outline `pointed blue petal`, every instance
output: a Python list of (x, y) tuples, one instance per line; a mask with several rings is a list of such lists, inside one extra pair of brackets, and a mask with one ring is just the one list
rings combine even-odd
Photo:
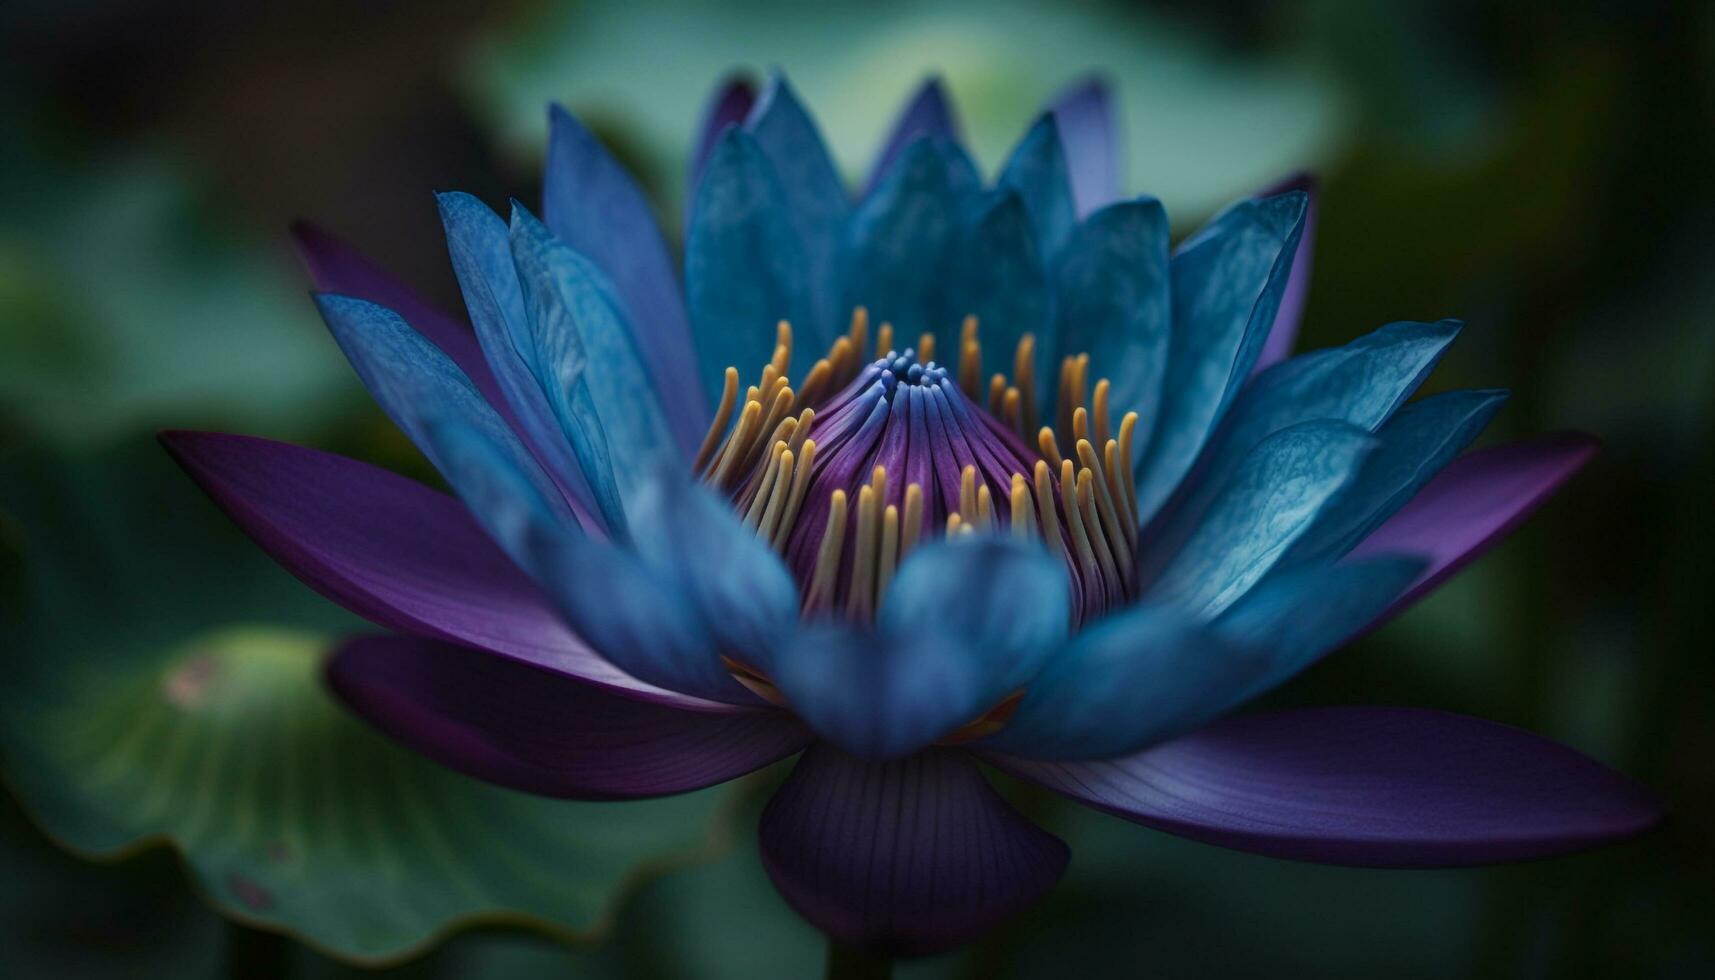
[(1172, 338), (1160, 414), (1145, 452), (1139, 453), (1135, 469), (1140, 513), (1146, 521), (1179, 485), (1250, 372), (1273, 323), (1302, 227), (1307, 199), (1301, 192), (1260, 201), (1245, 201), (1231, 206), (1179, 247), (1171, 259), (1173, 319)]
[(684, 305), (672, 260), (647, 199), (629, 175), (587, 128), (557, 104), (550, 109), (550, 141), (543, 186), (543, 221), (558, 239), (593, 263), (613, 285), (624, 307), (625, 319), (648, 369), (648, 378), (683, 454), (693, 454), (706, 429), (707, 413), (696, 368)]
[(1455, 319), (1431, 323), (1395, 322), (1339, 347), (1319, 350), (1286, 360), (1256, 377), (1235, 402), (1214, 448), (1216, 472), (1225, 461), (1241, 455), (1267, 435), (1302, 421), (1321, 418), (1342, 420), (1371, 431), (1377, 430), (1422, 383), (1459, 333), (1463, 324)]
[(1015, 714), (998, 733), (980, 741), (977, 745), (1027, 758), (1085, 760), (1120, 756), (1189, 729), (1251, 684), (1262, 672), (1260, 651), (1227, 642), (1179, 609), (1146, 603), (1102, 619), (1083, 631), (1045, 666), (1030, 685)]
[(1010, 190), (990, 194), (986, 205), (967, 220), (956, 245), (949, 252), (941, 281), (941, 310), (935, 321), (938, 350), (958, 351), (958, 326), (966, 315), (974, 314), (979, 318), (983, 346), (998, 363), (1010, 368), (1013, 352), (1025, 332), (1048, 341), (1053, 318), (1053, 297), (1045, 264), (1039, 252), (1035, 232), (1020, 195)]
[(1319, 420), (1293, 426), (1264, 439), (1247, 456), (1214, 496), (1213, 502), (1182, 538), (1154, 542), (1145, 552), (1145, 597), (1154, 601), (1176, 603), (1203, 617), (1215, 616), (1255, 584), (1322, 513), (1330, 500), (1351, 482), (1376, 440), (1370, 433), (1344, 422)]
[(606, 542), (565, 534), (539, 533), (531, 537), (528, 568), (574, 631), (610, 662), (637, 679), (681, 693), (733, 703), (755, 703), (754, 697), (733, 679), (721, 662), (718, 646), (692, 600), (671, 580), (654, 569), (638, 554)]
[(1387, 325), (1342, 347), (1322, 349), (1290, 359), (1253, 378), (1233, 404), (1196, 468), (1196, 481), (1157, 520), (1156, 536), (1172, 540), (1180, 526), (1197, 523), (1215, 494), (1254, 446), (1267, 436), (1298, 423), (1318, 419), (1339, 420), (1375, 432), (1427, 376), (1460, 330), (1459, 321), (1446, 320), (1435, 323), (1401, 322)]
[(1232, 605), (1213, 625), (1216, 633), (1237, 646), (1267, 649), (1268, 655), (1261, 672), (1219, 709), (1223, 711), (1285, 682), (1360, 631), (1408, 587), (1427, 565), (1426, 559), (1402, 556), (1377, 558), (1342, 565), (1306, 567), (1272, 577)]
[(831, 344), (843, 318), (834, 305), (837, 285), (835, 263), (840, 233), (850, 209), (847, 192), (816, 125), (782, 72), (775, 71), (745, 124), (779, 178), (791, 216), (806, 257), (809, 288), (810, 320), (793, 325), (805, 347), (819, 354)]
[[(742, 129), (729, 128), (717, 143), (695, 192), (686, 249), (686, 289), (693, 333), (705, 392), (712, 402), (722, 391), (726, 366), (735, 366), (747, 375), (760, 370), (773, 354), (777, 320), (809, 324), (808, 259), (789, 215), (786, 193), (756, 139)], [(805, 342), (795, 344), (792, 375), (799, 378), (820, 353)]]
[(979, 746), (1033, 759), (1090, 760), (1126, 755), (1201, 726), (1295, 675), (1364, 626), (1411, 582), (1425, 564), (1420, 558), (1387, 558), (1346, 566), (1304, 569), (1265, 584), (1243, 597), (1213, 623), (1197, 622), (1174, 608), (1145, 603), (1103, 620), (1082, 633), (1037, 674), (1014, 716), (999, 733), (981, 741)]
[(682, 475), (659, 478), (643, 490), (632, 507), (633, 546), (658, 577), (674, 584), (696, 610), (720, 651), (748, 663), (769, 657), (763, 652), (776, 649), (792, 631), (799, 617), (799, 597), (796, 584), (778, 555), (745, 527), (730, 505), (687, 477)]
[(1052, 259), (1066, 242), (1076, 222), (1076, 213), (1065, 155), (1054, 114), (1046, 112), (1037, 120), (1015, 148), (1002, 170), (997, 182), (998, 186), (1016, 189), (1023, 198), (1037, 231), (1043, 254)]
[[(1168, 364), (1171, 327), (1171, 284), (1169, 272), (1169, 225), (1164, 211), (1158, 201), (1145, 198), (1107, 206), (1094, 214), (1074, 232), (1057, 269), (1058, 314), (1058, 347), (1044, 363), (1051, 367), (1063, 356), (1086, 352), (1111, 384), (1110, 402), (1118, 416), (1134, 410), (1146, 424), (1157, 417), (1163, 380)], [(1053, 370), (1041, 370), (1043, 376), (1058, 376)]]
[(873, 322), (891, 322), (900, 347), (911, 345), (921, 332), (934, 331), (939, 335), (958, 326), (940, 322), (943, 259), (958, 238), (962, 215), (976, 188), (960, 176), (967, 162), (952, 145), (922, 138), (910, 145), (880, 186), (855, 210), (847, 230), (842, 310), (865, 305)]
[(941, 79), (936, 75), (924, 81), (911, 97), (895, 122), (866, 179), (861, 197), (868, 197), (897, 161), (907, 146), (919, 138), (927, 138), (955, 143), (961, 142), (957, 120)]
[(1301, 191), (1308, 195), (1303, 230), (1295, 253), (1291, 271), (1266, 342), (1253, 370), (1259, 372), (1291, 356), (1299, 334), (1304, 309), (1307, 301), (1314, 256), (1320, 182), (1314, 174), (1299, 172), (1286, 177), (1258, 194), (1257, 198), (1268, 198), (1292, 191)]
[(1119, 124), (1111, 93), (1104, 79), (1092, 77), (1073, 84), (1050, 101), (1050, 109), (1057, 123), (1066, 159), (1078, 216), (1082, 218), (1118, 199), (1123, 192), (1124, 156)]
[(1024, 685), (1065, 637), (1069, 620), (1069, 589), (1063, 565), (1040, 550), (1004, 538), (923, 545), (901, 568), (884, 600), (875, 630), (819, 625), (803, 630), (771, 663), (761, 664), (793, 708), (816, 732), (849, 752), (867, 758), (894, 758), (914, 752), (978, 717)]
[(973, 540), (942, 540), (916, 548), (901, 566), (880, 608), (877, 622), (884, 634), (895, 638), (914, 633), (956, 633), (981, 649), (994, 689), (1003, 693), (1027, 683), (1045, 657), (1069, 632), (1071, 586), (1063, 563), (1037, 544), (1000, 536), (980, 536)]
[(646, 369), (609, 283), (592, 263), (553, 237), (548, 229), (522, 208), (515, 205), (510, 235), (515, 266), (524, 292), (536, 355), (537, 377), (567, 432), (591, 429), (588, 409), (593, 408), (595, 424), (607, 449), (615, 483), (622, 503), (657, 474), (685, 465), (648, 381)]
[(453, 192), (436, 195), (452, 262), (483, 354), (533, 453), (589, 520), (604, 528), (607, 524), (602, 499), (618, 504), (604, 447), (598, 456), (589, 456), (589, 473), (556, 417), (537, 378), (534, 365), (535, 352), (512, 257), (506, 222), (471, 195)]
[(576, 529), (576, 519), (555, 485), (508, 426), (446, 355), (407, 325), (396, 313), (367, 301), (320, 293), (316, 302), (333, 335), (381, 408), (412, 439), (453, 487), (496, 542), (516, 560), (522, 556), (525, 530), (534, 525)]
[(744, 77), (730, 77), (722, 82), (711, 95), (703, 110), (698, 128), (698, 137), (691, 157), (687, 186), (694, 191), (700, 180), (702, 172), (718, 140), (728, 127), (742, 125), (756, 101), (756, 93), (751, 83)]
[(1282, 563), (1283, 568), (1333, 560), (1342, 557), (1413, 498), (1415, 494), (1475, 439), (1507, 400), (1507, 392), (1493, 389), (1447, 391), (1404, 406), (1377, 433), (1380, 445), (1367, 459), (1352, 484), (1290, 551)]

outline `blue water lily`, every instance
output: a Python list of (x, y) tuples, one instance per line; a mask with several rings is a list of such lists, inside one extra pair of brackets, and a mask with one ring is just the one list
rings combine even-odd
[(1144, 825), (1227, 847), (1304, 860), (1396, 867), (1456, 865), (1552, 855), (1638, 833), (1659, 815), (1647, 792), (1573, 751), (1506, 726), (1431, 710), (1345, 707), (1222, 717), (1395, 614), (1493, 544), (1592, 455), (1592, 441), (1567, 434), (1465, 453), (1506, 397), (1486, 389), (1409, 400), (1461, 329), (1456, 321), (1393, 323), (1340, 347), (1290, 357), (1308, 282), (1317, 188), (1304, 176), (1232, 205), (1175, 247), (1161, 202), (1121, 196), (1111, 98), (1099, 82), (1076, 85), (1037, 119), (989, 184), (964, 149), (942, 87), (929, 81), (905, 108), (861, 193), (850, 193), (792, 86), (776, 75), (759, 95), (737, 81), (714, 94), (695, 145), (682, 275), (639, 187), (580, 121), (555, 108), (540, 216), (514, 202), (504, 217), (468, 194), (437, 199), (470, 323), (441, 313), (334, 237), (299, 229), (324, 319), (375, 399), (448, 482), (454, 497), (351, 459), (248, 437), (172, 431), (163, 441), (204, 489), (285, 566), (329, 597), (394, 632), (347, 643), (330, 665), (329, 683), (350, 707), (405, 744), (466, 773), (535, 794), (606, 801), (684, 792), (799, 757), (761, 818), (762, 860), (786, 901), (840, 943), (914, 954), (958, 946), (1043, 897), (1064, 871), (1067, 846), (1011, 808), (983, 774), (987, 765)]

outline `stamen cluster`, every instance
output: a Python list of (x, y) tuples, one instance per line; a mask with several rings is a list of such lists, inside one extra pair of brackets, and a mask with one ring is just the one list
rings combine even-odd
[(1014, 377), (995, 373), (986, 385), (986, 409), (976, 400), (984, 394), (977, 320), (967, 316), (961, 332), (957, 376), (934, 360), (935, 337), (925, 333), (914, 348), (895, 349), (890, 324), (878, 326), (874, 360), (868, 360), (868, 314), (859, 307), (849, 327), (794, 391), (787, 377), (792, 348), (791, 325), (781, 322), (773, 356), (738, 407), (739, 371), (729, 366), (714, 423), (696, 459), (697, 472), (712, 486), (730, 495), (748, 527), (783, 555), (799, 581), (805, 614), (839, 614), (862, 622), (872, 618), (900, 562), (926, 536), (1001, 532), (1038, 540), (1067, 561), (1078, 617), (1085, 620), (1129, 599), (1137, 588), (1134, 558), (1138, 534), (1131, 464), (1137, 416), (1128, 412), (1115, 432), (1109, 424), (1109, 382), (1099, 379), (1089, 397), (1089, 358), (1084, 353), (1063, 358), (1055, 400), (1056, 427), (1037, 426), (1034, 337), (1026, 333), (1013, 353)]

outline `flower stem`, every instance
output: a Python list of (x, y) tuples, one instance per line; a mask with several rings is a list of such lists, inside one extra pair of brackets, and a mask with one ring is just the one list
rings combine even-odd
[(888, 980), (892, 975), (892, 960), (889, 956), (844, 945), (830, 939), (828, 945), (826, 980)]

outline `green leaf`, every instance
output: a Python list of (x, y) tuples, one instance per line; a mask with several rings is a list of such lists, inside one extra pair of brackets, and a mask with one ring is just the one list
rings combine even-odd
[(541, 799), (481, 784), (405, 751), (344, 711), (319, 682), (331, 634), (303, 626), (231, 625), (259, 608), (278, 608), (288, 620), (346, 622), (305, 601), (312, 596), (238, 536), (152, 446), (73, 467), (27, 457), (0, 464), (0, 505), (10, 509), (0, 547), (24, 552), (24, 574), (4, 590), (7, 684), (0, 688), (0, 768), (22, 802), (49, 836), (87, 858), (115, 858), (164, 845), (180, 851), (198, 889), (217, 909), (249, 925), (290, 934), (330, 954), (371, 963), (410, 956), (462, 925), (475, 922), (532, 926), (567, 940), (597, 939), (609, 928), (620, 901), (647, 876), (724, 851), (736, 790), (713, 790), (639, 803), (574, 803)]

